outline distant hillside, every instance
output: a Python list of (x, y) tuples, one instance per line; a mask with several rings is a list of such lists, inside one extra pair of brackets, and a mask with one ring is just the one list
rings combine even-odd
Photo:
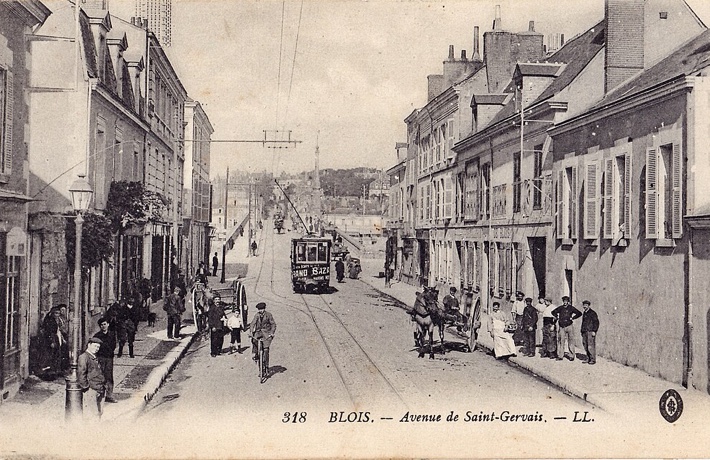
[(326, 196), (361, 196), (363, 192), (363, 185), (367, 186), (379, 175), (379, 171), (374, 168), (359, 167), (351, 169), (325, 169), (320, 171), (320, 180), (321, 186)]

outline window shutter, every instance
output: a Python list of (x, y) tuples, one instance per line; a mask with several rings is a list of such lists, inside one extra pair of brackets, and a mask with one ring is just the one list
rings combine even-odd
[(490, 292), (494, 292), (493, 296), (497, 295), (494, 290), (495, 290), (495, 286), (497, 262), (497, 245), (493, 242), (489, 242), (489, 271), (488, 275), (489, 281), (489, 286)]
[(570, 233), (569, 238), (575, 239), (578, 235), (577, 229), (578, 227), (578, 214), (577, 210), (578, 208), (577, 203), (578, 199), (577, 178), (577, 167), (573, 166), (571, 169), (570, 200), (570, 208), (569, 217)]
[(447, 175), (444, 179), (444, 215), (443, 217), (448, 219), (452, 218), (453, 191), (452, 183), (452, 179), (451, 175)]
[(683, 161), (681, 145), (675, 142), (672, 147), (672, 189), (671, 193), (672, 219), (672, 235), (673, 239), (682, 237), (682, 195)]
[(564, 238), (567, 232), (564, 228), (563, 209), (563, 188), (564, 170), (560, 170), (558, 173), (558, 177), (556, 191), (556, 206), (557, 238), (559, 239)]
[(586, 165), (586, 170), (584, 196), (585, 211), (584, 228), (584, 239), (599, 239), (599, 208), (600, 206), (598, 184), (598, 166), (596, 162), (592, 162)]
[(653, 239), (658, 238), (658, 228), (657, 221), (658, 217), (657, 192), (657, 152), (656, 148), (649, 148), (646, 152), (646, 200), (646, 207), (645, 211), (646, 219), (646, 238)]
[(603, 234), (603, 238), (610, 239), (613, 237), (613, 188), (614, 183), (613, 178), (613, 159), (606, 159), (605, 161), (604, 184), (604, 211)]
[(453, 146), (455, 142), (454, 122), (453, 118), (448, 121), (448, 126), (447, 130), (448, 136), (448, 157), (452, 159), (454, 155)]
[(3, 140), (4, 156), (3, 173), (7, 174), (11, 174), (12, 170), (13, 144), (14, 96), (13, 73), (7, 70), (6, 75), (6, 90), (4, 127)]
[(624, 216), (623, 237), (627, 239), (631, 239), (631, 200), (632, 178), (632, 152), (629, 151), (624, 154), (625, 160), (624, 164), (625, 166), (625, 172), (624, 170), (625, 177), (624, 182), (625, 186), (624, 193)]

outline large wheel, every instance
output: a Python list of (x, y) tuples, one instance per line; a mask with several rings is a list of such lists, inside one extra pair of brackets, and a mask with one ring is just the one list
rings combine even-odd
[(238, 285), (236, 286), (235, 295), (236, 304), (240, 310), (245, 328), (248, 323), (248, 305), (247, 301), (246, 290), (244, 286), (241, 282), (238, 282)]

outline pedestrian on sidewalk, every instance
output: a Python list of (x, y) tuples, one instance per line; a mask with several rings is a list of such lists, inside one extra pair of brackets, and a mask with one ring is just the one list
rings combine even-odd
[(207, 281), (208, 273), (204, 262), (201, 261), (196, 272), (196, 277), (195, 275), (196, 281), (197, 281), (205, 285), (206, 286), (207, 285)]
[(117, 357), (122, 357), (123, 353), (123, 349), (126, 343), (128, 344), (129, 357), (134, 359), (134, 344), (139, 318), (138, 308), (126, 300), (119, 301), (119, 305), (117, 321), (117, 328), (118, 348)]
[(95, 355), (97, 359), (105, 380), (105, 401), (109, 403), (113, 403), (117, 402), (113, 396), (114, 380), (113, 374), (114, 364), (114, 353), (116, 345), (116, 331), (110, 330), (108, 318), (102, 317), (97, 321), (100, 328), (93, 336), (101, 341), (100, 347)]
[[(231, 310), (227, 316), (227, 326), (230, 331), (230, 352), (233, 353), (237, 351), (241, 354), (241, 332), (244, 328), (243, 320), (240, 309), (235, 302), (232, 306)], [(236, 343), (236, 350), (235, 347), (235, 341)]]
[(574, 320), (582, 316), (582, 313), (572, 305), (569, 296), (562, 296), (563, 305), (559, 306), (552, 311), (553, 316), (557, 319), (558, 325), (558, 343), (557, 360), (562, 360), (563, 356), (573, 362), (575, 358), (575, 333), (573, 325)]
[(335, 263), (336, 277), (338, 283), (342, 283), (344, 278), (345, 266), (342, 260), (338, 259)]
[(557, 357), (557, 336), (555, 326), (556, 319), (552, 313), (556, 306), (553, 305), (550, 299), (544, 299), (545, 308), (542, 314), (543, 325), (542, 328), (542, 347), (540, 357), (547, 357), (553, 359)]
[(210, 337), (211, 353), (211, 357), (215, 357), (221, 354), (224, 338), (224, 332), (226, 320), (225, 312), (222, 303), (220, 294), (215, 294), (209, 302), (208, 321), (211, 333)]
[(253, 240), (250, 247), (251, 249), (252, 256), (256, 256), (257, 247), (258, 247), (256, 242), (257, 241)]
[(60, 313), (58, 318), (58, 327), (61, 337), (60, 349), (61, 369), (62, 374), (66, 373), (70, 368), (69, 345), (69, 332), (68, 309), (67, 305), (62, 303), (57, 307)]
[(212, 276), (215, 277), (217, 276), (218, 267), (219, 263), (217, 252), (215, 252), (212, 259)]
[(167, 335), (168, 339), (174, 339), (172, 338), (180, 339), (180, 330), (182, 317), (182, 313), (185, 311), (184, 302), (180, 294), (180, 288), (176, 286), (174, 289), (172, 294), (165, 299), (163, 307), (167, 314)]
[(513, 340), (517, 346), (523, 345), (523, 331), (522, 322), (525, 305), (524, 299), (526, 295), (521, 291), (516, 291), (516, 300), (513, 302), (511, 310), (512, 315), (514, 316), (517, 327), (513, 335)]
[(531, 357), (535, 356), (536, 344), (536, 330), (538, 319), (538, 312), (532, 303), (532, 298), (528, 297), (525, 300), (525, 305), (522, 322), (524, 345), (522, 353), (526, 356)]
[(43, 320), (41, 329), (42, 345), (42, 371), (43, 375), (46, 380), (52, 380), (61, 374), (62, 370), (62, 342), (63, 338), (60, 328), (60, 318), (61, 313), (59, 307), (53, 307), (47, 314)]
[(583, 343), (587, 357), (587, 363), (591, 365), (596, 364), (596, 333), (598, 332), (599, 324), (598, 314), (591, 308), (591, 302), (587, 300), (582, 301), (583, 309), (583, 314), (581, 327), (581, 331)]
[(89, 339), (85, 352), (80, 355), (77, 362), (78, 383), (84, 394), (83, 401), (83, 414), (100, 420), (103, 411), (103, 400), (105, 392), (106, 381), (96, 355), (102, 343), (101, 338), (93, 337)]
[(496, 301), (492, 305), (492, 312), (489, 318), (489, 328), (490, 334), (494, 342), (494, 354), (497, 359), (506, 359), (516, 356), (515, 349), (515, 344), (509, 329), (508, 323), (509, 317), (505, 313), (500, 310), (500, 303)]

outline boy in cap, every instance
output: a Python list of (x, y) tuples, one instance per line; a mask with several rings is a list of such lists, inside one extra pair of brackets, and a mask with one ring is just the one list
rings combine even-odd
[(103, 411), (103, 401), (105, 390), (106, 381), (96, 356), (102, 343), (101, 339), (93, 336), (88, 342), (86, 351), (79, 356), (77, 364), (78, 382), (79, 385), (85, 395), (83, 399), (84, 407), (88, 407), (91, 414), (95, 417), (100, 419)]
[(253, 349), (252, 347), (253, 360), (258, 362), (258, 340), (262, 338), (264, 350), (264, 357), (265, 365), (268, 371), (269, 355), (269, 348), (274, 336), (276, 328), (276, 324), (271, 313), (266, 311), (266, 305), (263, 301), (256, 305), (257, 313), (250, 324), (250, 332)]
[(583, 314), (581, 328), (582, 339), (584, 348), (588, 358), (587, 363), (591, 365), (596, 364), (596, 348), (595, 344), (596, 336), (599, 326), (599, 321), (597, 313), (591, 308), (591, 302), (588, 300), (583, 300)]

